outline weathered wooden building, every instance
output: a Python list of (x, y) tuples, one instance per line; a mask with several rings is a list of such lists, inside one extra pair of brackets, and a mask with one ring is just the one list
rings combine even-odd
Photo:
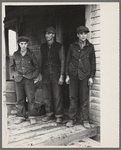
[[(100, 63), (101, 63), (100, 59), (101, 49), (101, 34), (102, 30), (101, 19), (102, 21), (105, 14), (101, 12), (106, 12), (106, 8), (103, 9), (100, 4), (82, 5), (83, 4), (77, 5), (69, 5), (42, 5), (26, 6), (22, 5), (16, 6), (5, 6), (4, 30), (5, 32), (5, 53), (6, 63), (4, 67), (6, 70), (6, 85), (7, 85), (4, 89), (4, 93), (9, 96), (4, 96), (4, 105), (7, 105), (8, 115), (9, 115), (13, 105), (15, 104), (15, 89), (10, 88), (9, 84), (11, 84), (12, 77), (10, 71), (10, 66), (9, 68), (11, 57), (9, 47), (9, 41), (11, 37), (9, 37), (9, 31), (11, 30), (15, 32), (15, 36), (14, 40), (17, 48), (17, 37), (21, 35), (25, 35), (29, 37), (30, 41), (29, 43), (29, 47), (35, 54), (39, 63), (39, 53), (41, 44), (45, 42), (44, 33), (46, 26), (53, 26), (57, 31), (56, 40), (63, 43), (67, 56), (68, 49), (70, 43), (76, 40), (76, 28), (81, 25), (84, 25), (88, 27), (90, 31), (88, 38), (91, 43), (94, 44), (96, 57), (96, 72), (93, 85), (90, 89), (90, 119), (93, 124), (100, 126), (100, 109), (101, 97), (100, 99), (101, 80), (100, 76), (101, 74)], [(64, 104), (65, 108), (68, 108), (69, 103), (68, 92), (68, 87), (65, 83), (63, 86)], [(13, 101), (10, 100), (12, 94)], [(5, 76), (5, 69), (4, 74)]]
[[(11, 57), (9, 51), (9, 41), (11, 37), (9, 37), (9, 30), (13, 30), (16, 34), (16, 38), (21, 35), (25, 35), (29, 37), (30, 41), (29, 43), (29, 47), (35, 54), (39, 63), (39, 53), (41, 44), (46, 41), (45, 40), (44, 35), (44, 31), (47, 26), (53, 26), (57, 31), (56, 40), (60, 42), (62, 42), (65, 47), (66, 54), (67, 54), (69, 46), (69, 44), (76, 40), (76, 28), (81, 25), (86, 25), (90, 30), (89, 40), (93, 43), (95, 47), (96, 59), (96, 73), (93, 87), (91, 88), (90, 103), (90, 117), (92, 121), (99, 125), (100, 119), (100, 64), (100, 5), (64, 5), (58, 6), (51, 5), (53, 6), (6, 6), (6, 16), (4, 22), (5, 26), (5, 30), (6, 52), (6, 69), (6, 79), (7, 81), (12, 80), (9, 67), (10, 63), (10, 59)], [(64, 85), (64, 91), (66, 91), (64, 94), (64, 104), (67, 106), (69, 102), (68, 97), (68, 86)]]

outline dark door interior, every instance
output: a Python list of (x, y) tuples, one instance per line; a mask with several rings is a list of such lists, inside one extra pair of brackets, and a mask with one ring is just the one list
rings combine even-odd
[[(77, 40), (77, 37), (76, 30), (78, 26), (85, 25), (85, 5), (77, 6), (78, 5), (74, 6), (75, 5), (71, 6), (64, 6), (63, 9), (62, 23), (63, 25), (63, 44), (65, 48), (66, 57), (67, 59), (67, 54), (69, 47), (69, 45), (73, 42)], [(69, 107), (69, 87), (65, 82), (64, 85), (62, 86), (64, 86), (63, 90), (64, 94), (64, 107), (67, 108)]]

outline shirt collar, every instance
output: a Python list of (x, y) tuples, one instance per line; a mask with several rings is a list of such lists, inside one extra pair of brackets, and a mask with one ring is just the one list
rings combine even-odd
[[(27, 47), (27, 51), (25, 55), (29, 55), (30, 51), (29, 47), (28, 49)], [(20, 50), (19, 48), (17, 51), (17, 52), (20, 56), (21, 55)]]
[[(86, 38), (86, 42), (85, 46), (89, 46), (90, 44), (90, 43)], [(78, 45), (78, 40), (74, 42), (74, 43)]]

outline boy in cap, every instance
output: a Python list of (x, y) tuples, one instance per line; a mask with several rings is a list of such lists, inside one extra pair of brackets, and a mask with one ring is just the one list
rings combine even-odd
[(95, 56), (94, 47), (87, 39), (87, 34), (89, 31), (89, 29), (87, 27), (83, 26), (79, 26), (77, 29), (77, 34), (78, 40), (70, 45), (67, 57), (66, 68), (66, 83), (69, 84), (69, 93), (70, 101), (69, 114), (69, 118), (70, 118), (66, 125), (67, 127), (73, 126), (73, 125), (76, 121), (76, 116), (78, 104), (78, 95), (79, 97), (80, 105), (82, 114), (82, 118), (83, 126), (86, 128), (91, 128), (91, 126), (89, 123), (89, 85), (91, 85), (93, 84), (93, 80), (95, 73), (96, 69)]
[(25, 106), (26, 96), (28, 99), (28, 108), (30, 123), (32, 124), (36, 123), (35, 114), (35, 110), (34, 103), (35, 99), (34, 84), (34, 78), (35, 80), (38, 76), (39, 74), (38, 63), (37, 65), (37, 60), (33, 52), (32, 53), (28, 47), (27, 49), (29, 38), (25, 36), (21, 36), (19, 37), (18, 38), (18, 46), (19, 46), (18, 50), (14, 52), (13, 57), (12, 65), (11, 66), (11, 70), (13, 74), (15, 82), (16, 91), (17, 101), (16, 105), (17, 111), (17, 121), (16, 119), (15, 123), (18, 124), (22, 122), (25, 121), (26, 115), (26, 111)]
[(56, 121), (57, 123), (61, 123), (62, 122), (63, 110), (62, 94), (61, 89), (62, 88), (61, 85), (63, 84), (64, 80), (64, 73), (65, 59), (65, 55), (64, 48), (61, 43), (55, 41), (54, 39), (56, 34), (56, 30), (52, 27), (48, 27), (45, 31), (45, 37), (46, 41), (45, 43), (41, 45), (41, 73), (43, 77), (42, 81), (43, 83), (43, 90), (45, 107), (46, 113), (46, 117), (45, 117), (41, 120), (45, 122), (54, 119), (54, 115), (56, 117)]

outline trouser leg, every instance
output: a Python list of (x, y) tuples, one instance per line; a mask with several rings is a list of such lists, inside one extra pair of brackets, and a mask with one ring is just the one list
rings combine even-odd
[(70, 80), (69, 91), (70, 102), (69, 109), (69, 115), (70, 119), (75, 119), (76, 118), (77, 108), (78, 104), (77, 106), (78, 102), (78, 77), (77, 76), (75, 77), (70, 76)]
[(34, 85), (34, 81), (29, 79), (24, 79), (24, 86), (26, 95), (28, 99), (28, 108), (29, 118), (31, 118), (35, 117), (35, 94)]
[(54, 103), (55, 117), (62, 117), (63, 115), (63, 100), (62, 97), (63, 99), (62, 95), (62, 91), (61, 87), (62, 89), (61, 85), (58, 84), (58, 81), (54, 81), (52, 84), (52, 89), (53, 95)]
[(19, 82), (15, 82), (16, 92), (17, 100), (16, 104), (17, 112), (17, 116), (22, 119), (24, 119), (26, 116), (25, 103), (26, 97), (24, 89), (23, 80)]
[(51, 83), (43, 83), (43, 87), (44, 101), (45, 105), (46, 115), (49, 116), (53, 115), (54, 112), (53, 109), (52, 94), (51, 93), (52, 88), (51, 90)]
[(82, 113), (82, 117), (83, 121), (88, 121), (89, 119), (89, 92), (88, 79), (83, 79), (85, 80), (80, 81), (82, 80), (79, 80), (79, 89), (80, 103), (81, 107), (80, 105)]

